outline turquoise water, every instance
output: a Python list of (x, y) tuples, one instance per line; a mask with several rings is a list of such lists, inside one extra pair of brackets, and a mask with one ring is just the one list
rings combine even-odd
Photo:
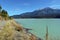
[(15, 19), (17, 22), (18, 23), (22, 25), (22, 26), (26, 28), (30, 28), (33, 29), (29, 32), (31, 32), (37, 36), (43, 39), (45, 39), (46, 31), (46, 26), (48, 26), (49, 39), (52, 40), (60, 40), (59, 38), (60, 36), (60, 19)]

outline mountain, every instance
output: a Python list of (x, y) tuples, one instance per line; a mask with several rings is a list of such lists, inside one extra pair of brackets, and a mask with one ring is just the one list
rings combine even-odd
[(60, 18), (60, 9), (53, 9), (49, 7), (44, 8), (39, 10), (36, 10), (32, 12), (28, 12), (20, 14), (21, 15), (15, 15), (11, 17), (16, 18)]

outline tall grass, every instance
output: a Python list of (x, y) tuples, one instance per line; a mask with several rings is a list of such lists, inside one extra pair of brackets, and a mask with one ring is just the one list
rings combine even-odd
[(0, 30), (0, 40), (13, 40), (14, 33), (14, 29), (12, 27), (11, 28), (9, 24), (8, 24), (4, 26), (2, 30)]

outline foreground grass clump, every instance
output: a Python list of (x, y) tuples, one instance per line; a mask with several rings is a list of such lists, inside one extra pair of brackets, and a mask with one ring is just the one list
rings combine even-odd
[(22, 30), (18, 31), (15, 29), (17, 28), (18, 29), (16, 26), (15, 21), (13, 24), (12, 21), (8, 21), (7, 23), (6, 21), (6, 25), (0, 30), (0, 40), (29, 40), (30, 38), (30, 36), (26, 33), (27, 32)]
[(8, 25), (7, 25), (5, 26), (4, 26), (2, 30), (0, 32), (0, 40), (13, 40), (14, 33), (14, 29)]

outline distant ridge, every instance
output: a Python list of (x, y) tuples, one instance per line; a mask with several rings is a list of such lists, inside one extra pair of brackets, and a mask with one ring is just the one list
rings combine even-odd
[(44, 8), (40, 10), (36, 10), (32, 12), (28, 12), (20, 14), (21, 15), (14, 15), (10, 17), (17, 18), (60, 18), (60, 9), (54, 9), (49, 7), (45, 7), (47, 8)]

